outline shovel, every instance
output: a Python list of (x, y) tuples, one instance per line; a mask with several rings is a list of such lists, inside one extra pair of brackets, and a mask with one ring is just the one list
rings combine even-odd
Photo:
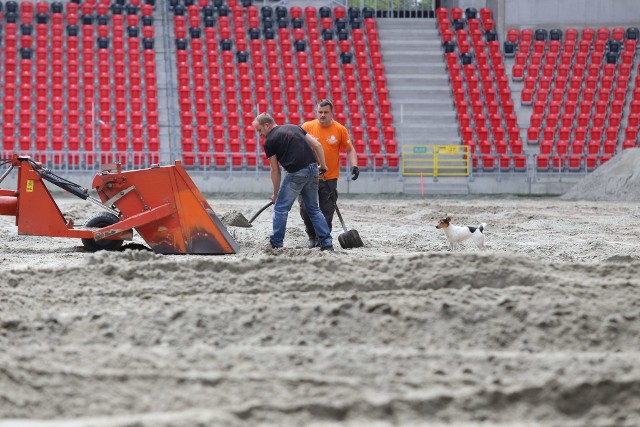
[[(343, 218), (337, 205), (336, 198), (332, 192), (330, 196), (334, 204), (335, 210), (337, 214), (344, 231), (338, 237), (339, 245), (344, 249), (356, 248), (364, 246), (362, 241), (357, 230), (353, 229), (352, 230), (348, 230), (344, 222)], [(322, 177), (323, 181), (326, 181), (323, 173)]]
[(270, 201), (254, 214), (250, 220), (248, 222), (251, 224), (261, 213), (272, 205), (273, 205), (273, 201)]
[(345, 231), (338, 236), (338, 240), (342, 248), (345, 249), (363, 247), (363, 243), (359, 235), (358, 231), (354, 229), (348, 231), (341, 214), (335, 200), (334, 201), (335, 209), (341, 224), (344, 230)]
[(227, 225), (238, 227), (248, 228), (252, 227), (252, 222), (266, 209), (274, 203), (270, 202), (264, 206), (248, 221), (243, 214), (238, 211), (232, 211), (226, 214), (223, 219)]

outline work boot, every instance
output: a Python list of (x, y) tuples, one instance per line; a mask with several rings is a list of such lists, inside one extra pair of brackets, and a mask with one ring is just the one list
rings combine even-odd
[(270, 239), (268, 244), (270, 248), (275, 250), (280, 249), (282, 249), (282, 246), (276, 246), (272, 241), (271, 243)]
[(319, 250), (324, 251), (334, 251), (334, 248), (331, 244), (330, 246), (325, 246), (320, 248), (322, 249)]
[(309, 249), (312, 249), (318, 246), (319, 244), (319, 243), (316, 238), (309, 238), (308, 241), (307, 245)]

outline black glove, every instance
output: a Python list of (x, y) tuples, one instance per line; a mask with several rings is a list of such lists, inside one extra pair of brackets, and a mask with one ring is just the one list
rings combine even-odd
[(357, 166), (353, 166), (351, 172), (352, 176), (352, 180), (354, 181), (358, 179), (359, 175), (359, 169)]

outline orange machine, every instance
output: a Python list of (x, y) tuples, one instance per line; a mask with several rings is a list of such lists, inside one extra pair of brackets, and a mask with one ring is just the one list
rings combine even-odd
[[(13, 168), (18, 168), (17, 191), (0, 189), (0, 215), (15, 216), (19, 234), (58, 237), (70, 237), (81, 238), (83, 243), (89, 250), (116, 249), (121, 246), (124, 240), (130, 240), (134, 228), (156, 253), (169, 254), (232, 254), (238, 251), (239, 247), (190, 178), (178, 160), (174, 165), (123, 172), (119, 164), (109, 166), (95, 176), (92, 186), (97, 192), (100, 200), (90, 196), (87, 189), (54, 174), (26, 156), (14, 155), (10, 162), (11, 166), (0, 179), (0, 184)], [(71, 193), (100, 207), (104, 211), (89, 220), (83, 228), (74, 228), (73, 221), (65, 219), (44, 183), (45, 180)]]

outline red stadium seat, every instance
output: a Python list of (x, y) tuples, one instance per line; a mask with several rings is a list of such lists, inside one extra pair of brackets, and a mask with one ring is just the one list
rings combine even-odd
[(487, 172), (492, 171), (494, 170), (496, 166), (495, 161), (495, 157), (494, 157), (490, 155), (485, 155), (481, 157), (482, 165), (482, 169)]
[(546, 155), (540, 155), (536, 157), (536, 169), (539, 171), (548, 171), (551, 165), (550, 158), (550, 156)]
[(584, 152), (584, 141), (576, 141), (578, 140), (571, 142), (571, 152), (574, 154), (583, 154)]
[(540, 132), (540, 128), (533, 127), (529, 127), (527, 131), (527, 140), (528, 144), (537, 144), (539, 140)]
[(594, 155), (588, 155), (586, 156), (585, 157), (585, 167), (587, 171), (591, 171), (595, 169), (598, 165), (598, 156)]
[(616, 153), (617, 149), (617, 144), (618, 146), (617, 140), (609, 139), (607, 139), (603, 144), (603, 153), (605, 154), (612, 155)]
[(591, 127), (589, 131), (589, 133), (591, 141), (601, 141), (603, 134), (603, 128), (601, 127)]

